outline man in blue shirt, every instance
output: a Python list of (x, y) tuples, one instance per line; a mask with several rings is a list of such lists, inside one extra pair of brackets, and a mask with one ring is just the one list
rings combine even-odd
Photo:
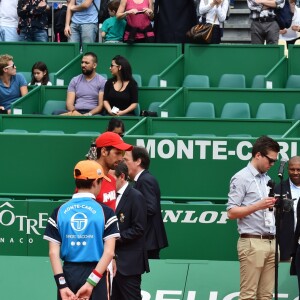
[(16, 67), (13, 61), (13, 57), (7, 54), (3, 54), (5, 55), (0, 55), (0, 109), (5, 110), (10, 113), (11, 104), (21, 97), (28, 93), (27, 83), (23, 75), (16, 73)]
[[(74, 176), (76, 185), (78, 192), (73, 195), (72, 199), (54, 210), (49, 220), (45, 231), (44, 238), (49, 241), (49, 255), (54, 276), (58, 290), (58, 299), (69, 299), (75, 297), (93, 300), (100, 299), (107, 299), (108, 281), (107, 266), (114, 257), (115, 241), (120, 236), (116, 217), (112, 209), (104, 205), (98, 203), (95, 199), (100, 190), (103, 177), (109, 181), (111, 180), (104, 175), (102, 167), (97, 162), (90, 160), (87, 160), (78, 162), (74, 169)], [(64, 262), (62, 267), (61, 259)]]

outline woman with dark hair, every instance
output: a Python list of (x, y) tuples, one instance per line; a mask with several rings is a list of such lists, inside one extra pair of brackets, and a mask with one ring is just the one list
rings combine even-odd
[(114, 116), (124, 116), (126, 115), (131, 116), (135, 115), (134, 111), (137, 106), (138, 100), (138, 89), (136, 81), (132, 78), (132, 71), (131, 67), (129, 63), (123, 56), (118, 55), (113, 58), (110, 68), (111, 73), (113, 77), (107, 80), (104, 90), (104, 106), (108, 114)]
[(125, 126), (123, 121), (119, 118), (113, 118), (115, 117), (111, 118), (108, 124), (107, 131), (113, 132), (116, 133), (122, 137), (123, 137), (125, 130)]
[(36, 62), (32, 67), (32, 72), (31, 76), (32, 80), (31, 81), (28, 85), (52, 85), (52, 84), (49, 79), (49, 74), (47, 66), (44, 62), (38, 61), (40, 62)]

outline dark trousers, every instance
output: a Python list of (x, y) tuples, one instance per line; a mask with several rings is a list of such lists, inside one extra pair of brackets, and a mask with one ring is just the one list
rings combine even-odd
[[(92, 263), (88, 262), (84, 263), (75, 263), (65, 262), (63, 268), (64, 273), (66, 281), (70, 290), (76, 293), (85, 283), (87, 278), (88, 278), (92, 271), (96, 266), (98, 262)], [(88, 299), (93, 300), (104, 299), (108, 299), (107, 291), (109, 288), (107, 272), (105, 272), (99, 283), (97, 285), (93, 290), (91, 297)], [(57, 300), (61, 300), (60, 293), (58, 290), (58, 295)]]
[(111, 300), (140, 300), (142, 299), (141, 294), (141, 275), (135, 275), (127, 276), (123, 275), (117, 271), (116, 275), (113, 280), (112, 289), (112, 295)]
[(160, 254), (159, 256), (160, 250), (161, 249), (156, 249), (152, 250), (149, 250), (147, 251), (148, 255), (148, 259), (160, 259)]
[(298, 245), (295, 258), (295, 266), (297, 275), (298, 283), (299, 297), (300, 295), (300, 246), (298, 243)]

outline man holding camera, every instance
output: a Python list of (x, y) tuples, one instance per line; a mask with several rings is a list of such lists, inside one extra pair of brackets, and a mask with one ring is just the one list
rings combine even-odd
[(266, 173), (275, 163), (280, 149), (279, 144), (271, 138), (267, 136), (261, 136), (254, 144), (252, 150), (252, 158), (248, 165), (233, 176), (230, 182), (230, 190), (228, 196), (227, 212), (229, 219), (237, 219), (238, 225), (239, 238), (237, 247), (240, 264), (240, 295), (239, 300), (259, 299), (272, 300), (273, 294), (275, 271), (275, 223), (274, 212), (270, 210), (275, 206), (276, 198), (270, 197), (267, 185), (270, 178)]

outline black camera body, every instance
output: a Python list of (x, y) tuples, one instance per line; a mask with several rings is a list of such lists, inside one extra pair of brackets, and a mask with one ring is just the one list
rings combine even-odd
[(158, 116), (157, 112), (150, 111), (144, 110), (143, 109), (140, 113), (140, 116), (147, 117), (156, 117)]

